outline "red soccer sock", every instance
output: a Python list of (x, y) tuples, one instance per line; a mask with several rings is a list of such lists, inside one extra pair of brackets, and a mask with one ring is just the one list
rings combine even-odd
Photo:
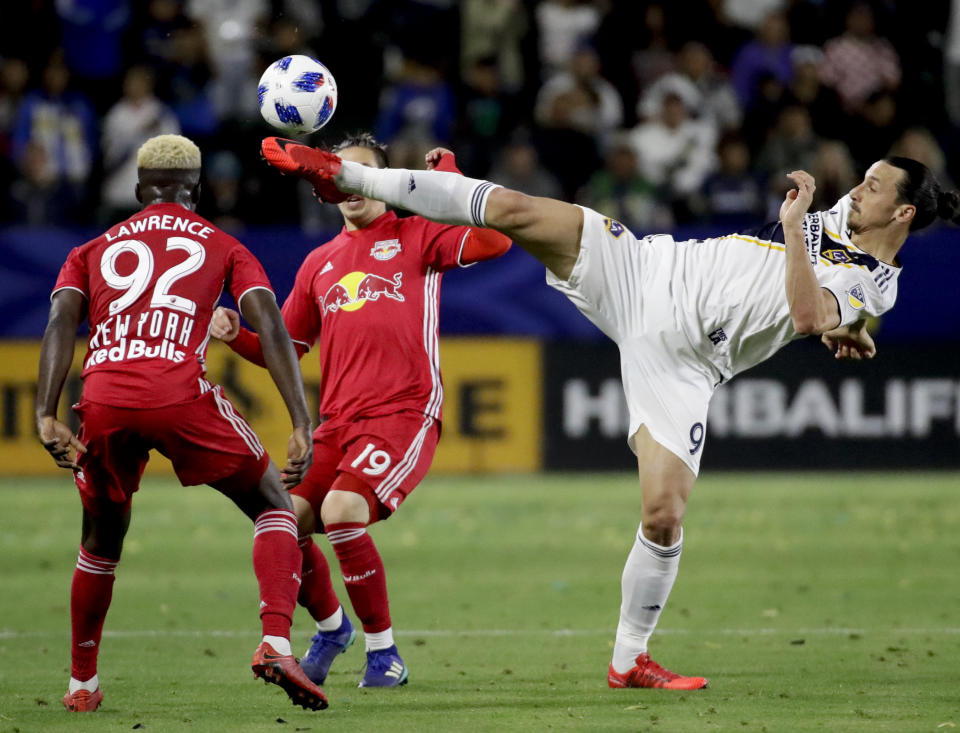
[(254, 529), (253, 564), (260, 590), (260, 615), (264, 635), (279, 636), (288, 639), (300, 583), (301, 556), (297, 541), (296, 518), (292, 510), (270, 509), (257, 516)]
[(298, 603), (309, 611), (313, 619), (318, 622), (328, 618), (334, 614), (341, 605), (335, 593), (331, 580), (329, 566), (322, 552), (311, 537), (300, 538), (299, 544), (302, 558), (302, 580), (298, 597)]
[(72, 633), (71, 656), (71, 676), (78, 681), (87, 681), (97, 673), (97, 659), (105, 618), (111, 602), (113, 585), (115, 580), (114, 571), (118, 562), (90, 554), (81, 545), (71, 587), (71, 619)]
[(365, 632), (374, 633), (384, 631), (391, 627), (389, 607), (383, 562), (363, 522), (331, 524), (326, 526), (326, 534), (338, 557), (346, 588), (354, 610)]

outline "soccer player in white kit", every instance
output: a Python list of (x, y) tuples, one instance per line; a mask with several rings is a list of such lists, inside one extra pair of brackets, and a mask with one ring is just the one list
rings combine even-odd
[(609, 687), (649, 687), (688, 690), (706, 687), (706, 678), (674, 674), (651, 660), (646, 647), (675, 581), (683, 542), (682, 518), (700, 466), (709, 400), (719, 384), (767, 358), (795, 338), (816, 333), (837, 358), (866, 359), (877, 353), (865, 319), (885, 313), (895, 302), (900, 267), (896, 256), (910, 233), (929, 225), (936, 217), (958, 220), (960, 193), (943, 191), (927, 167), (911, 159), (892, 157), (873, 163), (861, 181), (829, 211), (808, 213), (816, 183), (806, 171), (788, 174), (795, 186), (785, 197), (777, 222), (754, 231), (676, 243), (668, 234), (637, 238), (620, 223), (589, 209), (501, 188), (492, 183), (439, 172), (367, 168), (306, 146), (279, 146), (269, 137), (261, 147), (271, 165), (311, 180), (321, 196), (336, 190), (370, 197), (440, 222), (490, 227), (509, 236), (546, 266), (548, 283), (563, 293), (620, 348), (623, 384), (630, 415), (629, 445), (638, 458), (642, 500), (641, 522), (622, 574), (622, 605), (608, 681)]

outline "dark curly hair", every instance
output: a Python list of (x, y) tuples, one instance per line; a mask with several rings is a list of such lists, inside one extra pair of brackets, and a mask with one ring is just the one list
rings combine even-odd
[(385, 168), (389, 167), (389, 159), (386, 145), (379, 142), (371, 132), (358, 132), (348, 135), (330, 149), (334, 153), (338, 153), (346, 148), (355, 147), (365, 148), (374, 152), (376, 159), (378, 168)]
[(960, 225), (960, 194), (956, 191), (943, 191), (932, 172), (925, 165), (914, 159), (896, 156), (884, 158), (885, 162), (904, 171), (904, 174), (897, 185), (899, 203), (910, 204), (916, 207), (916, 212), (910, 226), (912, 232), (928, 227), (938, 217)]

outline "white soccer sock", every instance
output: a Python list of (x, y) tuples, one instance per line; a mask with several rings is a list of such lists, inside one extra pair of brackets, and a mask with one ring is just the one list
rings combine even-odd
[(68, 690), (69, 694), (72, 694), (80, 690), (85, 690), (91, 692), (93, 692), (97, 690), (99, 686), (99, 679), (97, 674), (85, 681), (81, 681), (71, 677), (69, 681)]
[(636, 657), (647, 650), (647, 644), (669, 595), (677, 575), (683, 540), (682, 528), (679, 540), (673, 546), (665, 547), (654, 543), (642, 535), (642, 525), (638, 530), (636, 540), (626, 562), (622, 576), (622, 602), (612, 662), (615, 670), (621, 674), (634, 667)]
[(392, 629), (391, 627), (381, 632), (375, 632), (371, 633), (365, 632), (365, 648), (366, 652), (386, 649), (395, 644)]
[(289, 639), (283, 637), (272, 635), (264, 635), (262, 641), (270, 644), (271, 647), (278, 653), (282, 655), (291, 655), (292, 653), (291, 647)]
[(341, 605), (336, 612), (327, 618), (320, 621), (316, 622), (317, 629), (322, 632), (327, 632), (336, 631), (341, 625), (343, 621), (343, 610)]
[(485, 211), (487, 199), (491, 191), (500, 186), (489, 182), (466, 177), (455, 173), (438, 171), (413, 171), (406, 169), (386, 169), (374, 168), (351, 161), (344, 160), (340, 171), (335, 178), (335, 183), (341, 191), (363, 195), (442, 223), (471, 226), (485, 226)]

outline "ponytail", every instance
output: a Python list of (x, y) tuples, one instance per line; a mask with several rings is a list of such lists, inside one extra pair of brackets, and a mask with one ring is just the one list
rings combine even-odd
[(954, 191), (942, 191), (938, 194), (937, 201), (937, 215), (941, 218), (960, 225), (960, 192)]
[(960, 191), (942, 191), (938, 182), (932, 173), (925, 165), (914, 159), (896, 156), (885, 158), (885, 162), (904, 171), (902, 179), (897, 185), (899, 203), (914, 205), (916, 212), (910, 226), (910, 231), (916, 231), (927, 227), (938, 217), (960, 225)]

